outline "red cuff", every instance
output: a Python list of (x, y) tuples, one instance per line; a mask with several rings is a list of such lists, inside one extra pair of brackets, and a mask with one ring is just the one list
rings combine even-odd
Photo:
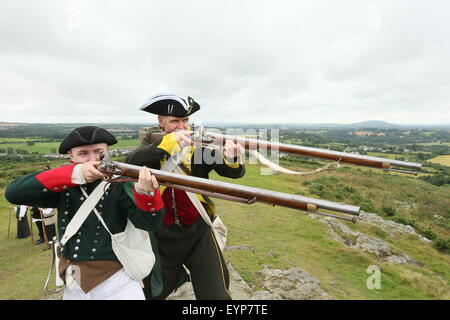
[(136, 193), (138, 192), (133, 187), (133, 191), (135, 199), (136, 204), (139, 209), (148, 212), (155, 212), (161, 210), (163, 207), (163, 202), (159, 190), (156, 190), (153, 197), (148, 195)]
[(72, 184), (72, 171), (76, 164), (72, 164), (74, 165), (69, 165), (45, 171), (35, 176), (38, 181), (47, 189), (54, 192), (60, 192), (65, 190), (69, 188), (77, 186), (77, 184)]

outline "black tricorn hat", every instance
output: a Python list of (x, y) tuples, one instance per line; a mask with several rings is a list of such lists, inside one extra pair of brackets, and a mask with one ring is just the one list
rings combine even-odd
[(151, 113), (163, 116), (183, 117), (187, 117), (191, 115), (200, 109), (200, 105), (196, 102), (190, 97), (187, 98), (187, 101), (173, 94), (160, 94), (151, 97), (139, 108), (142, 110)]
[(108, 145), (112, 145), (118, 142), (115, 137), (106, 130), (95, 126), (85, 126), (76, 128), (64, 138), (59, 148), (59, 154), (67, 154), (69, 150), (74, 147), (93, 144), (100, 143), (105, 143)]

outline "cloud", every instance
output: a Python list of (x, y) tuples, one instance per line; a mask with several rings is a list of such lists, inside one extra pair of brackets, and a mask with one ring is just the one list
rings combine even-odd
[(281, 1), (198, 1), (187, 3), (183, 1), (90, 1), (84, 0), (27, 2), (3, 0), (0, 18), (0, 103), (3, 121), (46, 122), (147, 122), (154, 118), (137, 109), (148, 96), (162, 92), (169, 92), (193, 97), (201, 103), (202, 109), (195, 117), (196, 121), (263, 122), (338, 122), (345, 123), (375, 119), (401, 123), (439, 123), (450, 119), (450, 65), (448, 58), (450, 52), (449, 27), (446, 15), (450, 6), (446, 1), (403, 1)]

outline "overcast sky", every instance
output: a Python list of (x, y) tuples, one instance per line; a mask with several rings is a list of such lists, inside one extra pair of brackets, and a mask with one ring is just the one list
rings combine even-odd
[(185, 98), (191, 95), (202, 107), (191, 119), (195, 122), (259, 122), (348, 123), (371, 120), (381, 120), (397, 123), (450, 123), (450, 2), (445, 0), (421, 1), (363, 1), (235, 0), (149, 1), (76, 0), (64, 1), (0, 0), (0, 122), (154, 122), (155, 117), (138, 109), (149, 96), (160, 93), (175, 93)]

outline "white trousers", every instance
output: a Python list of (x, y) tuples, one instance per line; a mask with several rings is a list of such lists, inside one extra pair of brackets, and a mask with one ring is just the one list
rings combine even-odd
[(146, 300), (140, 283), (140, 281), (131, 279), (125, 272), (123, 268), (109, 278), (98, 285), (86, 294), (76, 282), (70, 281), (71, 284), (66, 286), (64, 290), (63, 300)]

